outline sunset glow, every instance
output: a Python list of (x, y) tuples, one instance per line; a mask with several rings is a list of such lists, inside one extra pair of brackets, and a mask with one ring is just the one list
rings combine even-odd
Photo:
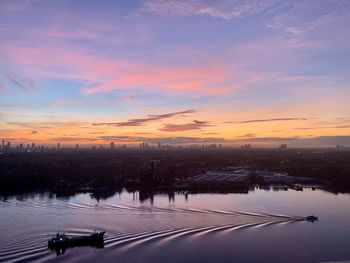
[(293, 147), (334, 147), (337, 143), (350, 147), (350, 33), (350, 2), (346, 0), (295, 1), (273, 0), (228, 1), (183, 0), (107, 1), (59, 0), (1, 0), (0, 5), (0, 137), (15, 144), (33, 142), (46, 145), (90, 145), (110, 143), (137, 145), (143, 141), (153, 144), (159, 143), (172, 145), (203, 144), (241, 145), (247, 143), (258, 146), (277, 146), (284, 142)]

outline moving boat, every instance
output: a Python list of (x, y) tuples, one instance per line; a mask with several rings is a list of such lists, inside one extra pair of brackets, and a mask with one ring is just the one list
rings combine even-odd
[(305, 217), (305, 221), (306, 220), (311, 222), (318, 221), (318, 217), (313, 215), (312, 215)]
[(90, 235), (76, 236), (68, 236), (64, 234), (57, 233), (56, 236), (51, 238), (48, 242), (48, 248), (57, 252), (57, 255), (62, 254), (64, 254), (67, 248), (70, 248), (82, 246), (88, 246), (100, 248), (103, 248), (104, 244), (104, 236), (105, 232), (95, 232)]

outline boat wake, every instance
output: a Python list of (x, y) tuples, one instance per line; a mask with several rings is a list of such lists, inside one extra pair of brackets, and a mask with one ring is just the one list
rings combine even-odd
[[(51, 209), (59, 215), (74, 210), (79, 219), (82, 210), (87, 211), (90, 216), (96, 217), (97, 223), (99, 215), (109, 215), (112, 222), (114, 218), (121, 216), (128, 216), (125, 218), (137, 218), (135, 222), (146, 223), (139, 228), (135, 228), (136, 232), (120, 233), (124, 228), (116, 228), (116, 223), (110, 223), (108, 228), (100, 230), (106, 231), (104, 242), (104, 246), (107, 250), (120, 248), (127, 249), (146, 243), (153, 242), (157, 242), (161, 244), (172, 241), (176, 239), (209, 235), (214, 232), (224, 232), (233, 231), (245, 228), (264, 227), (275, 224), (285, 224), (300, 221), (303, 217), (275, 214), (257, 213), (237, 211), (214, 210), (182, 207), (131, 206), (123, 205), (100, 204), (96, 205), (81, 203), (67, 203), (57, 200), (53, 203), (46, 203), (38, 201), (18, 201), (8, 202), (4, 205), (19, 209), (20, 207), (34, 209), (34, 212), (40, 209), (37, 213), (44, 217), (46, 215), (41, 212)], [(13, 232), (9, 231), (3, 234), (0, 240), (0, 262), (44, 262), (56, 259), (56, 254), (51, 252), (47, 247), (47, 240), (57, 233), (52, 229), (48, 233), (39, 227), (37, 231), (27, 232), (22, 232), (26, 229), (19, 229)], [(88, 227), (84, 228), (72, 228), (66, 227), (60, 230), (71, 236), (89, 235), (95, 230)], [(145, 231), (138, 231), (144, 227)], [(105, 225), (102, 221), (99, 225)], [(160, 222), (159, 227), (156, 222)], [(152, 220), (156, 220), (155, 224)]]
[(67, 202), (59, 200), (55, 200), (55, 202), (51, 203), (44, 203), (33, 200), (20, 201), (16, 200), (12, 200), (5, 202), (1, 202), (3, 206), (20, 207), (29, 207), (32, 209), (40, 209), (44, 208), (53, 209), (68, 209), (93, 210), (109, 212), (117, 211), (142, 212), (158, 212), (169, 213), (173, 212), (177, 213), (181, 212), (186, 213), (209, 214), (228, 215), (228, 216), (233, 215), (235, 216), (240, 214), (245, 215), (263, 217), (269, 217), (292, 218), (302, 218), (298, 216), (294, 216), (275, 214), (258, 213), (235, 211), (213, 210), (193, 208), (169, 207), (164, 208), (153, 206), (138, 206), (140, 207), (123, 205), (99, 204), (94, 204), (78, 202)]

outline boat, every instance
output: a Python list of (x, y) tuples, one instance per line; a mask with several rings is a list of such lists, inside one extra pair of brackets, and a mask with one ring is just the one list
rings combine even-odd
[(57, 255), (65, 253), (66, 249), (76, 247), (85, 246), (89, 246), (99, 248), (103, 248), (104, 244), (104, 236), (105, 232), (95, 232), (90, 235), (74, 236), (67, 236), (67, 235), (63, 233), (64, 234), (57, 233), (56, 236), (51, 238), (48, 242), (48, 248), (49, 248), (56, 251)]
[(313, 215), (312, 215), (305, 217), (305, 221), (306, 220), (311, 222), (318, 221), (318, 217)]

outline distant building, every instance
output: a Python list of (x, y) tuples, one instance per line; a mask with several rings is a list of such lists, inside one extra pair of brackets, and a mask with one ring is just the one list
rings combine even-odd
[(252, 148), (250, 144), (245, 144), (241, 146), (241, 149), (251, 149)]
[(60, 143), (58, 141), (57, 145), (57, 149), (60, 149)]
[(214, 171), (209, 171), (204, 174), (197, 175), (192, 178), (192, 185), (197, 186), (218, 186), (222, 187), (233, 186), (245, 186), (253, 182), (257, 182), (271, 184), (285, 184), (294, 183), (296, 179), (284, 172), (271, 171), (267, 170), (258, 170), (253, 166), (250, 167), (246, 166), (240, 167), (228, 167), (224, 170)]
[(146, 149), (144, 148), (149, 148), (149, 146), (147, 142), (143, 142), (141, 143), (140, 144), (140, 148)]
[(255, 173), (257, 177), (261, 178), (264, 183), (271, 183), (269, 184), (278, 183), (291, 183), (295, 182), (295, 177), (289, 176), (288, 173), (283, 172), (279, 172), (264, 170), (260, 170)]
[(75, 148), (78, 149), (79, 149), (79, 143), (78, 145), (77, 143)]
[(209, 171), (204, 174), (197, 175), (192, 178), (192, 184), (195, 185), (219, 185), (223, 186), (234, 185), (247, 185), (249, 182), (249, 177), (251, 173), (248, 169), (238, 169), (231, 171), (225, 170), (227, 171)]
[(340, 150), (345, 148), (344, 147), (344, 146), (339, 144), (337, 146), (336, 144), (336, 149)]
[(281, 144), (279, 147), (279, 149), (287, 149), (287, 144)]
[(110, 144), (110, 148), (113, 149), (115, 148), (115, 146), (114, 142), (111, 142)]

